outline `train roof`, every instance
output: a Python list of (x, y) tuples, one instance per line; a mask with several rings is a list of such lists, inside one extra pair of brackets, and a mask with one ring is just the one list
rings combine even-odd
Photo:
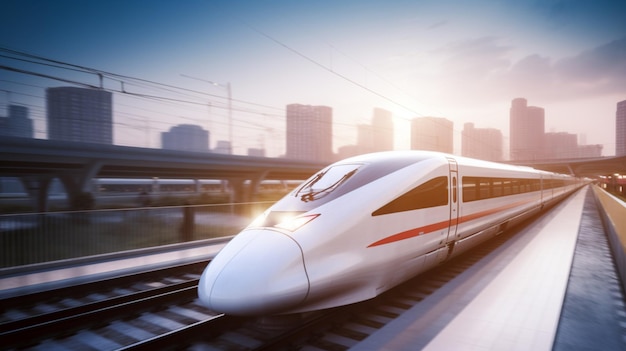
[(364, 154), (348, 158), (336, 163), (374, 163), (403, 164), (407, 166), (411, 164), (421, 162), (430, 159), (440, 159), (445, 162), (449, 159), (454, 159), (459, 165), (497, 169), (505, 171), (511, 171), (524, 172), (547, 175), (556, 173), (540, 170), (527, 166), (521, 166), (482, 160), (433, 151), (413, 150), (406, 150), (402, 151), (388, 151)]

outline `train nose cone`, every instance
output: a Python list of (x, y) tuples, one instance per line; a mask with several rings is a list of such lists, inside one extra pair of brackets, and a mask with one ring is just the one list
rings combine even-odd
[(230, 241), (207, 267), (201, 277), (198, 290), (200, 301), (214, 311), (234, 315), (269, 315), (283, 312), (305, 300), (309, 290), (309, 284), (300, 247), (291, 237), (274, 231), (262, 230), (245, 230)]

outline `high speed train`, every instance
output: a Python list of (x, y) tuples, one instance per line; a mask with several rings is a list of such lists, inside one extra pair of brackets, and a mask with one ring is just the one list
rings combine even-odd
[(433, 152), (415, 151), (398, 152), (392, 151), (352, 157), (335, 163), (318, 172), (268, 209), (228, 243), (205, 269), (200, 280), (198, 291), (200, 301), (212, 310), (233, 315), (266, 315), (296, 313), (336, 307), (369, 299), (477, 245), (561, 199), (583, 185), (580, 179), (530, 168), (495, 163)]

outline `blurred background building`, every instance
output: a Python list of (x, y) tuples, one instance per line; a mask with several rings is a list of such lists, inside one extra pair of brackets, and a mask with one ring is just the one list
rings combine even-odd
[(438, 117), (420, 117), (418, 118), (414, 118), (411, 123), (411, 149), (418, 150), (437, 151), (452, 154), (453, 152), (453, 122), (444, 118)]
[(543, 159), (545, 124), (545, 112), (543, 108), (527, 105), (527, 100), (523, 98), (517, 98), (512, 101), (510, 112), (510, 159), (514, 161), (517, 160), (532, 160)]
[(33, 122), (29, 117), (28, 107), (16, 105), (8, 105), (8, 116), (4, 117), (0, 117), (0, 136), (18, 137), (29, 138), (34, 138), (34, 133)]
[(626, 100), (617, 103), (616, 118), (616, 156), (622, 156), (626, 155)]
[(47, 118), (47, 127), (48, 139), (53, 140), (83, 142), (107, 144), (113, 144), (112, 93), (104, 90), (73, 87), (46, 88)]
[(503, 161), (503, 138), (502, 133), (500, 130), (493, 128), (475, 128), (474, 123), (465, 123), (462, 135), (462, 156), (497, 162)]
[(325, 106), (317, 106), (297, 104), (289, 104), (286, 110), (286, 124), (287, 128), (286, 143), (286, 157), (291, 159), (306, 160), (324, 162), (330, 162), (334, 159), (332, 145), (332, 108)]
[(163, 149), (187, 151), (200, 152), (209, 152), (209, 132), (201, 127), (196, 125), (186, 124), (182, 124), (170, 128), (168, 132), (161, 132), (162, 147)]

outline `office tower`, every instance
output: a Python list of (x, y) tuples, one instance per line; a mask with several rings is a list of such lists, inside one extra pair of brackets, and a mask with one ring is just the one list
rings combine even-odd
[(227, 140), (218, 140), (216, 146), (216, 147), (213, 151), (214, 153), (223, 154), (230, 154), (232, 153), (232, 149), (231, 142)]
[(375, 151), (374, 146), (374, 132), (372, 124), (358, 124), (357, 127), (357, 144), (355, 150), (356, 154), (363, 154), (370, 153)]
[(372, 141), (373, 151), (390, 151), (394, 149), (394, 126), (391, 112), (381, 108), (374, 108), (372, 123)]
[(500, 130), (492, 128), (475, 128), (473, 123), (465, 123), (462, 135), (462, 156), (470, 157), (480, 159), (491, 161), (498, 162), (503, 160), (503, 138)]
[(577, 140), (577, 136), (578, 135), (564, 132), (555, 132), (551, 133), (545, 133), (544, 140), (544, 157), (547, 159), (568, 159), (577, 158), (579, 154), (579, 149)]
[(510, 156), (511, 160), (535, 160), (544, 158), (543, 152), (544, 148), (545, 120), (545, 113), (543, 108), (531, 106), (527, 106), (527, 100), (523, 98), (517, 98), (512, 101), (510, 112)]
[(28, 116), (28, 108), (24, 106), (14, 105), (8, 105), (8, 117), (0, 117), (0, 136), (18, 137), (29, 138), (33, 138), (34, 136), (33, 122)]
[(599, 144), (593, 144), (591, 145), (579, 145), (578, 148), (578, 156), (576, 157), (583, 158), (597, 158), (602, 156), (602, 153), (603, 145)]
[(248, 156), (261, 157), (265, 157), (265, 149), (261, 148), (248, 148), (247, 153)]
[(322, 162), (329, 162), (333, 160), (332, 143), (332, 108), (325, 106), (316, 106), (297, 104), (291, 104), (287, 106), (286, 125), (287, 123), (286, 158)]
[(626, 100), (617, 103), (616, 118), (616, 150), (615, 152), (616, 156), (626, 156)]
[(444, 118), (436, 117), (421, 117), (419, 118), (413, 118), (411, 126), (411, 149), (418, 150), (438, 151), (453, 154), (453, 122)]
[(187, 151), (200, 152), (209, 152), (209, 132), (200, 127), (201, 126), (186, 124), (182, 124), (170, 128), (169, 132), (161, 132), (162, 144), (163, 149)]
[(112, 101), (112, 94), (104, 90), (71, 87), (46, 88), (48, 140), (57, 140), (109, 144), (113, 144)]

